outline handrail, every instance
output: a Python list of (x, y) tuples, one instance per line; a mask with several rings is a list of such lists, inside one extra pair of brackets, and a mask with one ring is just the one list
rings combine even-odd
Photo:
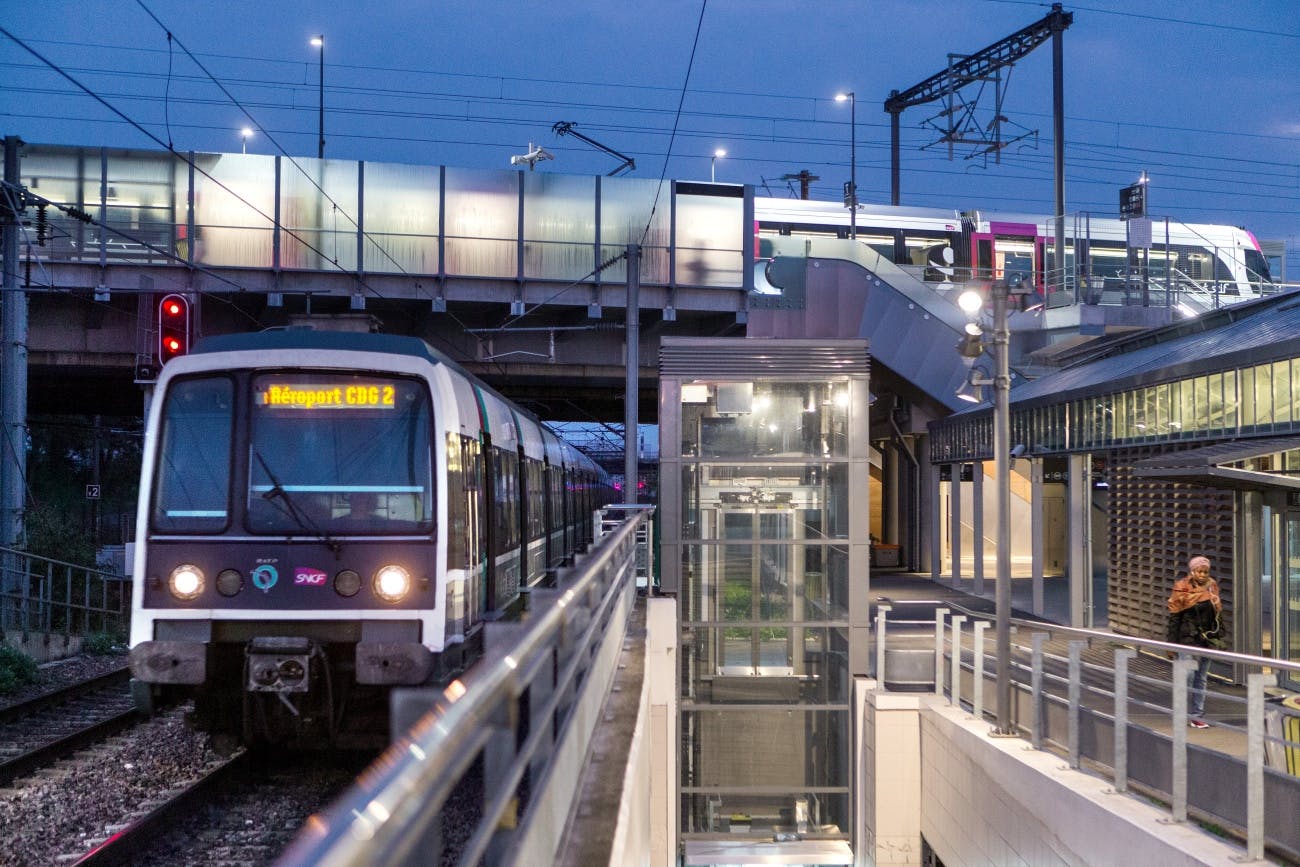
[[(1266, 753), (1272, 744), (1289, 756), (1300, 756), (1300, 741), (1293, 728), (1285, 728), (1285, 737), (1266, 732), (1267, 714), (1277, 714), (1280, 727), (1283, 708), (1266, 711), (1266, 689), (1275, 685), (1278, 671), (1300, 675), (1300, 663), (1277, 659), (1014, 617), (1010, 619), (1018, 634), (1029, 634), (1028, 648), (1022, 640), (1012, 668), (1017, 709), (1028, 712), (1028, 724), (1018, 713), (1015, 729), (1028, 737), (1033, 749), (1041, 749), (1045, 739), (1066, 753), (1071, 768), (1078, 768), (1083, 758), (1112, 772), (1116, 792), (1127, 792), (1131, 781), (1166, 801), (1174, 822), (1185, 821), (1192, 806), (1211, 821), (1238, 828), (1244, 837), (1247, 861), (1262, 859), (1266, 845), (1290, 858), (1300, 858), (1300, 830), (1293, 821), (1300, 798), (1300, 777), (1276, 771), (1266, 774)], [(916, 626), (933, 627), (934, 691), (956, 706), (963, 701), (961, 680), (963, 669), (973, 677), (971, 705), (977, 718), (985, 716), (981, 690), (990, 673), (984, 663), (984, 633), (992, 614), (946, 600), (890, 600), (880, 597), (877, 616), (876, 680), (886, 684), (887, 624), (896, 607), (935, 606), (931, 619), (905, 621), (912, 629), (911, 645), (917, 645)], [(1245, 698), (1216, 690), (1213, 701), (1245, 705), (1246, 724), (1216, 718), (1214, 728), (1244, 733), (1244, 758), (1216, 750), (1206, 743), (1188, 743), (1189, 689), (1184, 687), (1196, 666), (1194, 656), (1230, 664), (1248, 685)], [(1171, 676), (1154, 678), (1128, 669), (1139, 650), (1171, 657)], [(1129, 720), (1129, 706), (1169, 716), (1169, 733)], [(1083, 661), (1082, 650), (1097, 643), (1115, 647), (1113, 664)], [(1047, 670), (1047, 659), (1064, 661), (1067, 657), (1047, 652), (1048, 638), (1067, 641), (1068, 659), (1064, 673)], [(1130, 683), (1170, 696), (1168, 707), (1129, 694)], [(961, 625), (971, 619), (974, 635), (971, 666), (965, 666)], [(1096, 672), (1108, 673), (1114, 687), (1098, 686)], [(1227, 786), (1241, 795), (1225, 800), (1215, 794)], [(1109, 753), (1103, 745), (1107, 725), (1115, 743)], [(1081, 730), (1086, 723), (1093, 732), (1085, 751)], [(1100, 700), (1101, 706), (1085, 707), (1084, 692)], [(1129, 758), (1129, 741), (1138, 745), (1136, 763)], [(1151, 759), (1151, 753), (1168, 750), (1168, 759)], [(1201, 771), (1189, 780), (1188, 769), (1193, 762)], [(945, 655), (952, 671), (945, 684)], [(1085, 670), (1095, 674), (1091, 684), (1083, 677)]]
[[(1081, 627), (1072, 627), (1041, 620), (1011, 617), (1010, 624), (1026, 631), (1042, 632), (1085, 640), (1093, 640), (1134, 645), (1160, 655), (1169, 652), (1188, 652), (1189, 646), (1108, 631)], [(1206, 648), (1196, 648), (1195, 652), (1217, 661), (1291, 671), (1300, 674), (1300, 662)], [(908, 599), (904, 600), (884, 600), (895, 609), (905, 606), (939, 606), (972, 619), (993, 620), (993, 612), (975, 610), (946, 599), (934, 599), (928, 600)], [(910, 622), (934, 622), (929, 618), (925, 621), (905, 621)]]
[[(479, 752), (500, 746), (502, 755), (491, 756), (498, 767), (483, 796), (483, 815), (462, 859), (477, 864), (500, 829), (524, 770), (542, 755), (549, 726), (536, 725), (517, 752), (510, 720), (514, 703), (554, 659), (560, 663), (558, 680), (544, 705), (529, 708), (533, 720), (549, 720), (591, 656), (585, 648), (598, 638), (599, 614), (629, 589), (629, 570), (637, 529), (654, 511), (646, 506), (605, 536), (558, 591), (554, 604), (531, 613), (527, 622), (509, 626), (510, 640), (492, 649), (470, 671), (447, 686), (436, 698), (431, 709), (360, 777), (353, 788), (321, 814), (312, 818), (278, 862), (283, 864), (364, 865), (436, 860), (418, 857), (413, 849), (428, 841), (425, 832)], [(510, 759), (509, 769), (499, 766)]]

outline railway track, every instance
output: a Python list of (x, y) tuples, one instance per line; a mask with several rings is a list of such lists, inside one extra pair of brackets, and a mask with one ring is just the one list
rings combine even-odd
[(244, 773), (250, 760), (248, 752), (241, 752), (209, 768), (204, 775), (160, 798), (143, 806), (139, 814), (120, 824), (107, 826), (105, 838), (86, 841), (93, 847), (72, 864), (100, 867), (107, 865), (133, 864), (169, 835), (186, 815), (203, 808), (218, 787)]
[(188, 867), (227, 867), (270, 864), (288, 844), (305, 821), (343, 791), (373, 756), (356, 754), (319, 756), (306, 754), (283, 756), (244, 751), (207, 769), (202, 777), (159, 798), (123, 824), (107, 826), (103, 838), (86, 841), (94, 847), (72, 863), (81, 867), (128, 864), (143, 867), (184, 864)]
[(0, 786), (6, 785), (53, 762), (106, 739), (136, 723), (141, 718), (133, 706), (129, 690), (129, 670), (124, 667), (99, 676), (0, 710)]
[(187, 865), (191, 867), (226, 867), (271, 864), (307, 819), (346, 789), (373, 756), (367, 753), (270, 754), (241, 752), (231, 757), (214, 754), (206, 736), (189, 730), (182, 721), (187, 709), (179, 706), (149, 719), (135, 712), (130, 694), (128, 670), (124, 667), (0, 709), (0, 826), (15, 832), (0, 854), (0, 863), (18, 865), (74, 864)]

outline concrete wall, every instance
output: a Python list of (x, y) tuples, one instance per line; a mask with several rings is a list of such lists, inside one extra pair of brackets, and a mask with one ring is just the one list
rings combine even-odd
[[(921, 806), (919, 830), (946, 867), (997, 865), (1157, 865), (1236, 864), (1244, 850), (1188, 824), (1167, 824), (1168, 813), (1135, 796), (1112, 793), (1109, 781), (1090, 773), (1069, 769), (1058, 754), (1030, 749), (1023, 739), (989, 737), (990, 724), (928, 696), (920, 699), (919, 723)], [(892, 793), (893, 782), (878, 777), (877, 786)], [(901, 749), (906, 753), (912, 733), (901, 733)], [(877, 753), (888, 748), (878, 742)]]
[[(926, 698), (916, 693), (891, 693), (872, 689), (866, 693), (862, 735), (859, 789), (865, 823), (854, 864), (865, 865), (879, 864), (908, 865), (921, 863), (921, 821), (922, 791), (920, 773), (922, 762), (919, 716)], [(859, 680), (858, 686), (873, 686), (875, 681)]]
[(25, 638), (21, 632), (16, 630), (6, 634), (3, 639), (3, 643), (23, 652), (39, 663), (66, 658), (81, 653), (83, 637), (79, 635), (66, 636), (60, 633), (49, 634), (45, 633), (29, 632)]
[(676, 598), (650, 597), (645, 600), (644, 673), (637, 705), (637, 717), (630, 741), (608, 864), (612, 867), (672, 867), (676, 864), (678, 739), (676, 735), (677, 703), (676, 655), (677, 621)]

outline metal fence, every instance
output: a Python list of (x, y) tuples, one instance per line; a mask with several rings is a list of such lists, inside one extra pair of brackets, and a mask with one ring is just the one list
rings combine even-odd
[(0, 547), (0, 633), (17, 632), (25, 639), (32, 633), (83, 635), (96, 633), (125, 634), (129, 627), (132, 582), (124, 576), (88, 567), (39, 556), (12, 548)]
[[(1171, 821), (1197, 820), (1224, 828), (1244, 845), (1244, 860), (1260, 860), (1266, 851), (1292, 861), (1300, 856), (1300, 702), (1293, 696), (1270, 691), (1279, 671), (1300, 672), (1300, 664), (1224, 651), (1204, 650), (1105, 632), (1012, 618), (1012, 724), (1035, 749), (1052, 749), (1064, 755), (1072, 768), (1086, 767), (1111, 776), (1116, 792), (1136, 791), (1168, 807)], [(877, 609), (876, 676), (887, 689), (932, 689), (980, 718), (993, 716), (985, 698), (993, 696), (997, 660), (986, 644), (990, 615), (953, 605), (936, 608), (932, 619), (907, 619), (902, 610), (907, 604), (936, 604), (900, 601)], [(1202, 655), (1212, 661), (1205, 716), (1213, 727), (1189, 741), (1188, 678)]]

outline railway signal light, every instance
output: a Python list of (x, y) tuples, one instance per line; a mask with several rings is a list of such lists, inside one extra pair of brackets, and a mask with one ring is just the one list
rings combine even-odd
[(190, 300), (181, 294), (168, 294), (161, 299), (158, 309), (159, 361), (164, 364), (171, 359), (189, 352), (191, 335), (190, 320)]

